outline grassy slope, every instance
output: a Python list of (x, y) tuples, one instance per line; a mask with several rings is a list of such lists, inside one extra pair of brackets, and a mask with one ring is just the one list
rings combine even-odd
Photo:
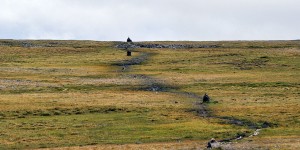
[[(107, 42), (75, 41), (29, 41), (40, 47), (30, 48), (20, 47), (20, 42), (8, 41), (4, 43), (11, 46), (0, 46), (0, 71), (0, 106), (1, 110), (0, 119), (0, 144), (0, 148), (28, 148), (51, 147), (102, 144), (112, 144), (188, 140), (207, 140), (213, 137), (220, 139), (233, 136), (239, 132), (249, 130), (245, 128), (222, 124), (217, 120), (198, 117), (196, 113), (189, 111), (195, 108), (195, 99), (170, 93), (130, 90), (142, 86), (143, 81), (131, 78), (119, 72), (120, 68), (110, 65), (116, 62), (127, 59), (124, 52), (111, 47), (113, 43)], [(299, 92), (300, 58), (299, 41), (278, 41), (276, 42), (203, 42), (199, 44), (217, 44), (222, 48), (208, 49), (168, 50), (146, 49), (138, 50), (157, 54), (146, 63), (132, 67), (132, 72), (138, 74), (146, 74), (177, 87), (183, 91), (194, 92), (201, 95), (207, 92), (217, 103), (209, 106), (215, 116), (231, 116), (256, 122), (269, 121), (279, 126), (263, 130), (262, 134), (257, 139), (286, 137), (299, 138), (300, 133), (299, 122)]]
[[(154, 58), (153, 61), (141, 69), (142, 72), (146, 71), (160, 78), (164, 79), (171, 84), (174, 84), (183, 90), (198, 93), (198, 94), (209, 93), (215, 101), (220, 103), (209, 105), (213, 113), (218, 116), (232, 116), (236, 118), (246, 119), (258, 122), (268, 121), (279, 125), (279, 127), (266, 130), (262, 135), (271, 136), (300, 135), (300, 125), (299, 94), (300, 82), (299, 78), (300, 72), (300, 59), (299, 42), (275, 42), (271, 45), (262, 42), (260, 43), (255, 43), (251, 46), (243, 46), (242, 42), (238, 48), (197, 49), (199, 50), (166, 50)], [(222, 47), (234, 47), (233, 43), (224, 43)], [(287, 43), (293, 44), (292, 48), (287, 46)], [(264, 46), (266, 48), (259, 48)]]

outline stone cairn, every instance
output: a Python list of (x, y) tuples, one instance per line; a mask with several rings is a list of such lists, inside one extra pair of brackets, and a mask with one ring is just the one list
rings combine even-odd
[(207, 94), (206, 92), (205, 95), (203, 97), (203, 103), (209, 103), (210, 102), (210, 98)]
[[(127, 51), (127, 56), (132, 56), (132, 51), (128, 49), (131, 47), (127, 47), (125, 48)], [(129, 37), (127, 39), (127, 43), (133, 43), (133, 42)]]

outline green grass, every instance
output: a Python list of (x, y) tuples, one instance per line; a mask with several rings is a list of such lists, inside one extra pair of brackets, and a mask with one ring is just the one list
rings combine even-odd
[(165, 50), (155, 57), (146, 66), (136, 67), (141, 72), (146, 72), (180, 88), (183, 91), (198, 93), (200, 95), (207, 93), (218, 103), (209, 106), (213, 114), (217, 116), (226, 116), (258, 122), (262, 122), (266, 121), (271, 123), (278, 124), (278, 128), (274, 127), (265, 132), (272, 130), (273, 134), (264, 134), (261, 136), (299, 135), (300, 126), (299, 122), (300, 118), (299, 113), (299, 96), (300, 82), (299, 78), (300, 56), (299, 44), (295, 45), (290, 42), (253, 42), (256, 44), (263, 44), (256, 47), (243, 45), (245, 44), (249, 45), (254, 43), (240, 42), (236, 42), (236, 46), (228, 47), (224, 45), (234, 44), (231, 42), (224, 42), (223, 48), (209, 49), (171, 50)]
[[(55, 147), (92, 145), (99, 144), (115, 144), (169, 142), (192, 140), (202, 140), (206, 141), (212, 138), (221, 139), (230, 138), (242, 132), (249, 133), (253, 131), (244, 126), (229, 125), (217, 119), (205, 118), (198, 116), (196, 102), (202, 101), (173, 91), (191, 92), (200, 95), (208, 93), (215, 103), (210, 103), (208, 107), (212, 115), (220, 117), (231, 117), (249, 121), (260, 124), (266, 121), (275, 125), (270, 128), (264, 129), (255, 140), (261, 139), (282, 137), (289, 138), (300, 138), (300, 113), (299, 109), (300, 87), (300, 46), (299, 41), (266, 41), (208, 42), (157, 42), (170, 44), (174, 43), (181, 44), (218, 45), (218, 48), (187, 49), (139, 49), (133, 53), (133, 57), (137, 56), (144, 52), (156, 54), (147, 61), (139, 65), (134, 66), (126, 72), (121, 72), (122, 67), (112, 65), (128, 59), (125, 51), (114, 48), (113, 42), (80, 41), (28, 41), (0, 40), (0, 111), (0, 149), (50, 148)], [(170, 92), (141, 91), (145, 86), (145, 79), (132, 76), (135, 74), (146, 75), (160, 82), (165, 86), (171, 86), (177, 89)], [(23, 47), (22, 42), (30, 43), (33, 47)]]
[(2, 120), (1, 123), (1, 144), (0, 148), (5, 149), (44, 148), (42, 147), (57, 147), (83, 145), (106, 144), (121, 144), (141, 142), (155, 142), (192, 139), (206, 139), (212, 137), (218, 137), (224, 133), (225, 138), (236, 131), (230, 126), (220, 125), (213, 121), (198, 120), (196, 119), (192, 120), (188, 119), (184, 120), (176, 120), (163, 116), (155, 120), (151, 119), (153, 116), (153, 112), (131, 113), (112, 113), (104, 113), (77, 115), (47, 116), (49, 117), (34, 117), (9, 120)]

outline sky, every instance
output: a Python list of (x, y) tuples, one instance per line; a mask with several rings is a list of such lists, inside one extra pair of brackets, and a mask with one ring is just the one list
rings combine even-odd
[(300, 39), (300, 0), (0, 0), (0, 39), (45, 39), (78, 40), (117, 41), (123, 41), (130, 37), (134, 41), (207, 41), (230, 40), (291, 40)]

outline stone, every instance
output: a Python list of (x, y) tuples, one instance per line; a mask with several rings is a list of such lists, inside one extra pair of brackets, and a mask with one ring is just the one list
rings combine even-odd
[(215, 45), (190, 45), (186, 44), (188, 45), (178, 44), (170, 44), (172, 45), (166, 44), (153, 44), (137, 43), (133, 43), (131, 39), (129, 37), (127, 40), (127, 43), (123, 43), (116, 46), (118, 48), (123, 48), (121, 49), (126, 48), (156, 48), (160, 49), (164, 48), (177, 49), (182, 49), (199, 48), (216, 48), (219, 46)]
[(207, 144), (206, 148), (209, 149), (214, 149), (221, 148), (221, 147), (220, 143), (213, 138), (207, 143)]
[(127, 56), (132, 56), (132, 52), (131, 51), (127, 51)]
[(131, 44), (132, 41), (128, 36), (127, 41), (128, 42), (130, 42)]
[(210, 102), (210, 98), (207, 94), (206, 92), (205, 95), (203, 97), (203, 102), (205, 103), (209, 103)]

